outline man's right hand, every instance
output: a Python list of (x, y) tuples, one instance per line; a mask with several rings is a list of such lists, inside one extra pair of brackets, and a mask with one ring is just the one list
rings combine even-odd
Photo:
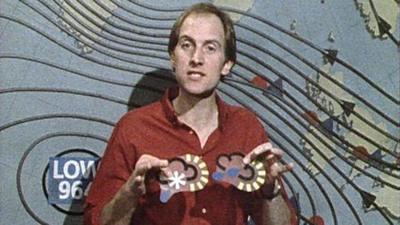
[(136, 196), (140, 196), (146, 193), (145, 182), (146, 175), (147, 171), (151, 170), (152, 169), (161, 170), (163, 176), (169, 177), (170, 171), (166, 168), (168, 165), (168, 160), (162, 160), (151, 155), (150, 155), (145, 154), (140, 157), (135, 166), (135, 168), (131, 176), (128, 181), (129, 185), (130, 185), (130, 189)]
[(101, 216), (101, 224), (104, 225), (113, 224), (111, 225), (120, 224), (130, 224), (133, 214), (136, 209), (138, 201), (138, 198), (146, 192), (145, 185), (145, 178), (148, 171), (152, 169), (161, 170), (161, 175), (168, 177), (170, 173), (166, 167), (168, 166), (168, 160), (162, 160), (153, 156), (149, 155), (142, 155), (136, 163), (135, 168), (127, 182), (126, 182), (116, 194), (112, 200), (105, 205), (102, 211)]

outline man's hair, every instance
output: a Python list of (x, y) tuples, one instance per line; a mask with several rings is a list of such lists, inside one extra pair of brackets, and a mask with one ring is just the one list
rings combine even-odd
[(180, 33), (180, 29), (183, 23), (188, 16), (194, 14), (212, 14), (217, 16), (221, 21), (224, 29), (225, 43), (225, 53), (226, 61), (232, 61), (234, 64), (236, 61), (236, 37), (234, 29), (234, 24), (229, 15), (219, 9), (215, 6), (209, 3), (198, 3), (189, 8), (183, 12), (173, 25), (169, 38), (168, 51), (170, 56), (172, 56), (178, 42)]

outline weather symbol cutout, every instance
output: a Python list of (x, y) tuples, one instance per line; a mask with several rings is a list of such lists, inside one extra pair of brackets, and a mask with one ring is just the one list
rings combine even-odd
[(220, 155), (217, 160), (217, 166), (216, 170), (212, 175), (213, 179), (217, 181), (227, 182), (233, 185), (239, 189), (243, 191), (250, 192), (258, 190), (265, 183), (266, 179), (266, 172), (262, 162), (256, 160), (247, 165), (242, 162), (244, 157), (244, 155), (240, 153), (233, 153), (229, 155), (224, 154)]
[(170, 160), (169, 161), (168, 169), (171, 171), (171, 175), (168, 177), (160, 177), (160, 202), (166, 203), (173, 195), (177, 193), (186, 191), (193, 192), (204, 189), (205, 186), (208, 182), (208, 178), (209, 174), (208, 169), (206, 163), (198, 156), (187, 154)]
[(169, 182), (168, 185), (172, 188), (176, 188), (174, 189), (178, 190), (183, 186), (186, 184), (186, 175), (183, 173), (179, 173), (178, 171), (174, 171), (172, 176), (168, 178)]

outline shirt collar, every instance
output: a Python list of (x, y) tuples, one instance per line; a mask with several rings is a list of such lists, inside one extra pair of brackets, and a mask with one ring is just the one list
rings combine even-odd
[[(176, 98), (178, 96), (179, 92), (179, 88), (178, 87), (174, 87), (172, 88), (168, 88), (165, 93), (162, 99), (161, 100), (162, 107), (168, 121), (170, 121), (173, 126), (177, 126), (181, 123), (178, 120), (178, 116), (174, 109), (172, 104), (172, 100)], [(219, 129), (223, 130), (224, 125), (226, 122), (228, 114), (227, 112), (228, 110), (228, 106), (217, 94), (216, 96), (216, 101), (218, 109), (219, 117), (218, 125)]]

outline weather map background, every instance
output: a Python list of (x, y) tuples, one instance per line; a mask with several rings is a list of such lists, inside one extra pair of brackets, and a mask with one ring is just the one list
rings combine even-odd
[[(249, 108), (257, 114), (274, 143), (286, 152), (283, 162), (294, 162), (296, 170), (284, 177), (292, 203), (300, 213), (300, 223), (351, 225), (400, 224), (400, 117), (399, 0), (248, 0), (244, 1), (210, 0), (231, 13), (236, 25), (238, 44), (238, 61), (231, 74), (218, 88), (221, 95), (226, 101)], [(127, 110), (144, 105), (158, 98), (165, 88), (174, 84), (167, 52), (168, 34), (173, 22), (184, 8), (198, 1), (190, 0), (152, 1), (114, 0), (0, 0), (0, 214), (0, 224), (82, 224), (81, 204), (48, 204), (47, 187), (49, 157), (59, 156), (84, 157), (101, 157), (114, 124)]]

